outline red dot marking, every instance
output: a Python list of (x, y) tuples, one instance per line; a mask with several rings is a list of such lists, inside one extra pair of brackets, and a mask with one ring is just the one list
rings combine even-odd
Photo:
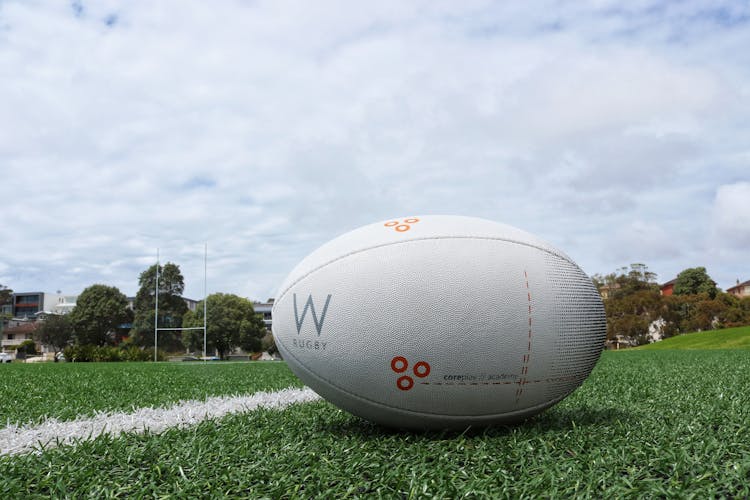
[(397, 356), (392, 359), (391, 363), (391, 367), (394, 372), (398, 373), (402, 373), (406, 371), (408, 367), (408, 361), (403, 356)]
[(408, 390), (412, 388), (414, 384), (414, 382), (412, 378), (408, 376), (401, 376), (397, 381), (397, 386), (400, 390), (404, 390), (404, 391)]
[(429, 375), (430, 371), (430, 366), (427, 362), (421, 361), (416, 363), (413, 369), (414, 373), (417, 377), (423, 378)]

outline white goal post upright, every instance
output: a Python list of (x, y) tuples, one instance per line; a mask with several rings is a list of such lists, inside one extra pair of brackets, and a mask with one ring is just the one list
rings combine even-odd
[(206, 344), (207, 332), (207, 241), (204, 244), (204, 318), (203, 331), (204, 335), (203, 340), (203, 357), (205, 361), (207, 354)]
[(158, 361), (158, 331), (164, 331), (203, 330), (203, 359), (206, 360), (207, 346), (207, 282), (207, 243), (204, 243), (204, 304), (203, 308), (204, 316), (202, 327), (183, 327), (177, 328), (165, 327), (159, 328), (158, 321), (159, 267), (160, 263), (159, 256), (159, 250), (157, 247), (156, 273), (155, 286), (155, 306), (154, 329), (154, 361)]
[(158, 305), (159, 283), (159, 268), (160, 264), (159, 259), (159, 250), (157, 247), (156, 273), (155, 284), (155, 306), (154, 329), (154, 361), (157, 362), (158, 344)]

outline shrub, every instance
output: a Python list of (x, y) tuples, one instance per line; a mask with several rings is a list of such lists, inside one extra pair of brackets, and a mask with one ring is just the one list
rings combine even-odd
[(110, 346), (98, 346), (93, 349), (93, 361), (100, 362), (113, 362), (122, 360), (121, 352), (122, 352), (119, 348)]
[[(63, 351), (66, 360), (73, 362), (108, 362), (131, 361), (149, 361), (153, 360), (153, 349), (141, 349), (136, 346), (131, 345), (123, 348), (110, 346), (76, 345), (66, 347)], [(162, 351), (158, 351), (157, 358), (160, 361), (166, 360), (166, 356)]]
[(28, 356), (32, 356), (37, 354), (36, 344), (33, 340), (29, 339), (22, 342), (17, 348), (17, 353)]
[(63, 351), (66, 360), (72, 362), (88, 362), (92, 361), (94, 356), (93, 353), (95, 346), (91, 345), (81, 345), (78, 344), (66, 347)]
[[(131, 345), (122, 349), (122, 361), (149, 361), (153, 360), (153, 349), (142, 349), (134, 345)], [(158, 360), (164, 360), (164, 355), (160, 350), (157, 355)]]

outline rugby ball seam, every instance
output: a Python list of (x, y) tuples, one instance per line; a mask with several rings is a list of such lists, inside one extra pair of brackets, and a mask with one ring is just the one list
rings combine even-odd
[(566, 255), (560, 252), (556, 252), (549, 248), (515, 239), (485, 236), (429, 236), (431, 237), (412, 238), (399, 241), (394, 241), (366, 247), (353, 251), (347, 253), (330, 260), (312, 269), (300, 276), (287, 286), (287, 288), (281, 292), (275, 302), (275, 304), (280, 303), (291, 288), (311, 275), (320, 270), (338, 261), (354, 255), (374, 249), (420, 241), (457, 239), (466, 240), (500, 241), (510, 243), (521, 245), (539, 250), (551, 255), (562, 259), (574, 266), (580, 270), (580, 267)]

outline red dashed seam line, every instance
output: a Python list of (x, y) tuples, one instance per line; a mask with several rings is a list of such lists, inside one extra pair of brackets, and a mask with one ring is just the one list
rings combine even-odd
[(461, 386), (492, 385), (511, 385), (515, 384), (520, 385), (526, 385), (530, 384), (555, 382), (566, 381), (570, 381), (585, 378), (586, 374), (576, 374), (568, 376), (533, 380), (523, 379), (516, 381), (488, 382), (420, 382), (421, 385), (427, 385), (450, 386), (454, 385)]
[(528, 341), (527, 353), (522, 357), (521, 379), (517, 382), (519, 386), (516, 392), (516, 403), (518, 403), (524, 391), (524, 387), (528, 382), (526, 378), (528, 370), (532, 346), (532, 309), (530, 289), (527, 271), (524, 269), (525, 288), (526, 286), (528, 305), (528, 336), (527, 343)]

